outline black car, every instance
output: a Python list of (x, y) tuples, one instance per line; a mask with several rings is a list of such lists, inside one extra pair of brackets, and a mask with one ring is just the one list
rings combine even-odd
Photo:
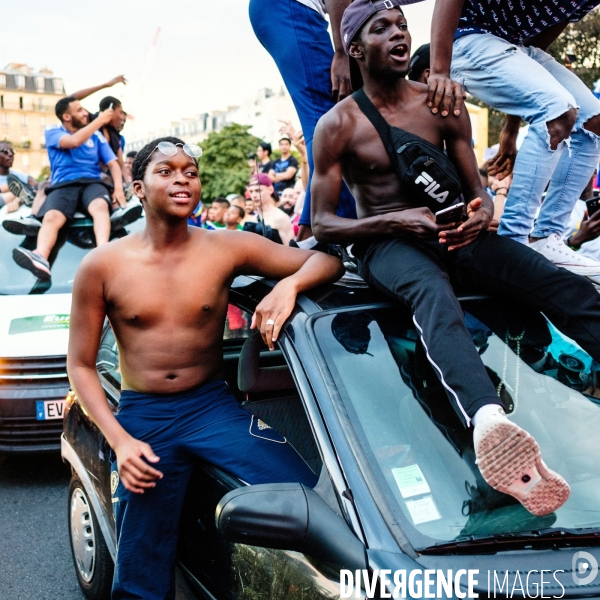
[[(320, 478), (313, 491), (295, 483), (249, 486), (208, 464), (198, 464), (188, 489), (180, 526), (178, 567), (198, 598), (252, 599), (365, 597), (405, 592), (412, 597), (464, 597), (470, 583), (479, 597), (558, 597), (578, 598), (600, 596), (600, 578), (595, 577), (600, 556), (600, 389), (597, 365), (583, 350), (552, 327), (542, 314), (515, 304), (473, 296), (460, 297), (467, 326), (508, 415), (537, 438), (548, 466), (562, 474), (571, 485), (571, 499), (554, 514), (535, 518), (512, 498), (494, 491), (482, 480), (474, 460), (471, 430), (466, 430), (454, 412), (422, 346), (409, 311), (363, 286), (335, 285), (301, 295), (275, 352), (267, 352), (258, 337), (247, 330), (248, 317), (274, 283), (259, 278), (239, 277), (230, 288), (230, 313), (223, 346), (226, 379), (244, 408), (281, 432)], [(107, 598), (116, 548), (110, 489), (110, 448), (72, 392), (66, 405), (62, 453), (74, 470), (69, 492), (69, 521), (74, 563), (82, 589), (88, 598)], [(111, 408), (118, 410), (120, 375), (114, 334), (106, 323), (96, 365)], [(361, 571), (362, 592), (353, 592), (357, 570)], [(372, 576), (384, 576), (372, 590)]]

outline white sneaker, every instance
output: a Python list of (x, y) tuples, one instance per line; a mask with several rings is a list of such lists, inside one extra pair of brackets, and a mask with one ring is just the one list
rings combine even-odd
[(548, 237), (529, 244), (529, 247), (537, 251), (557, 266), (565, 268), (574, 273), (584, 276), (596, 276), (600, 275), (600, 263), (583, 256), (569, 248), (562, 240), (558, 234), (554, 233)]
[(474, 431), (474, 444), (477, 464), (485, 481), (493, 488), (515, 498), (533, 515), (540, 516), (551, 514), (566, 502), (570, 493), (570, 488), (564, 479), (546, 466), (542, 459), (538, 444), (531, 435), (514, 423), (501, 414), (477, 420)]

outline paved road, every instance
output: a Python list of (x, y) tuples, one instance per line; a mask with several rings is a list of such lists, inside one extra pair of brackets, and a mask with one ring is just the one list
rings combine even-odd
[(0, 600), (83, 600), (74, 571), (69, 545), (67, 525), (67, 489), (70, 478), (70, 468), (63, 463), (58, 453), (52, 455), (24, 456), (0, 456)]
[[(0, 455), (0, 600), (85, 600), (77, 581), (70, 551), (67, 524), (67, 490), (70, 479), (70, 467), (62, 463), (61, 456), (57, 453), (33, 456)], [(178, 571), (177, 576), (177, 600), (193, 600), (194, 597)]]

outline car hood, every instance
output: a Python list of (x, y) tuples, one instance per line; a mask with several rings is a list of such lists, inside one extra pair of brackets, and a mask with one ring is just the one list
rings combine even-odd
[(69, 330), (69, 317), (71, 305), (71, 294), (55, 294), (53, 295), (30, 295), (0, 296), (0, 357), (22, 357), (66, 355), (67, 351)]

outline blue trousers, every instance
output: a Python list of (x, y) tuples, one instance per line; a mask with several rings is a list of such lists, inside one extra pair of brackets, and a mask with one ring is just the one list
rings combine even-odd
[[(312, 175), (314, 168), (312, 149), (314, 131), (320, 117), (334, 106), (331, 94), (332, 85), (330, 71), (334, 53), (330, 37), (327, 30), (327, 22), (320, 14), (295, 0), (250, 0), (249, 11), (251, 24), (258, 39), (274, 60), (289, 92), (299, 117), (307, 148), (310, 176), (302, 213), (299, 225), (310, 225), (311, 196), (310, 191)], [(354, 199), (344, 183), (337, 211), (338, 216), (349, 218), (357, 218)]]
[(250, 484), (285, 482), (301, 482), (310, 487), (316, 486), (317, 478), (302, 459), (281, 435), (241, 408), (224, 381), (214, 380), (206, 384), (171, 396), (145, 394), (128, 391), (122, 392), (117, 419), (127, 432), (150, 445), (161, 461), (154, 466), (164, 474), (155, 487), (141, 494), (129, 493), (118, 478), (116, 460), (112, 464), (111, 487), (117, 537), (117, 555), (112, 594), (113, 600), (129, 599), (162, 600), (175, 598), (175, 561), (180, 515), (189, 479), (197, 461), (201, 460), (217, 466)]

